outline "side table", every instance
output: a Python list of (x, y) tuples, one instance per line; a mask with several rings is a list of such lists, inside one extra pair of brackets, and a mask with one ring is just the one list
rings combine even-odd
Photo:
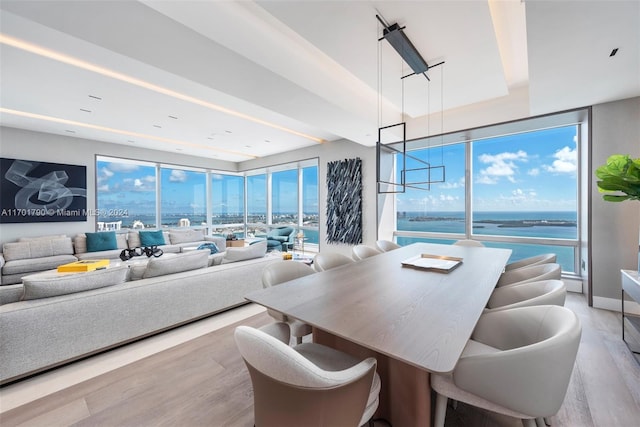
[(622, 339), (630, 350), (638, 363), (640, 363), (640, 315), (637, 315), (625, 312), (625, 294), (632, 298), (636, 302), (640, 303), (640, 277), (638, 271), (626, 270), (621, 270), (622, 292), (621, 298), (622, 306)]
[(243, 239), (238, 239), (234, 240), (226, 240), (226, 246), (229, 247), (244, 247), (245, 245), (245, 240)]

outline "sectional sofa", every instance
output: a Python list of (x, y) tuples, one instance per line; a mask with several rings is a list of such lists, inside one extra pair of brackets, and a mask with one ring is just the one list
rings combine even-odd
[(266, 241), (244, 248), (228, 248), (224, 253), (212, 254), (207, 250), (197, 250), (123, 262), (115, 260), (108, 269), (64, 275), (53, 272), (45, 272), (27, 277), (22, 284), (0, 286), (0, 384), (14, 381), (50, 368), (58, 366), (246, 303), (244, 296), (254, 290), (262, 289), (261, 275), (265, 266), (275, 262), (284, 262), (278, 257), (266, 255)]
[(43, 271), (53, 269), (60, 265), (79, 260), (104, 259), (117, 260), (123, 249), (131, 249), (145, 246), (156, 245), (165, 253), (180, 253), (186, 248), (193, 248), (205, 243), (215, 243), (220, 251), (224, 251), (226, 246), (225, 239), (219, 236), (207, 236), (202, 229), (170, 229), (153, 231), (145, 230), (133, 230), (123, 233), (110, 232), (84, 233), (77, 235), (72, 239), (65, 235), (57, 235), (32, 238), (22, 238), (15, 242), (4, 243), (0, 255), (0, 285), (16, 284), (21, 282), (21, 277)]

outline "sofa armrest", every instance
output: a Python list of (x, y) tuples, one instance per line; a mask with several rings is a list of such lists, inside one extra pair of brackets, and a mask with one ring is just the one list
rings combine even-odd
[(4, 266), (5, 262), (5, 261), (4, 257), (2, 253), (0, 253), (0, 269)]

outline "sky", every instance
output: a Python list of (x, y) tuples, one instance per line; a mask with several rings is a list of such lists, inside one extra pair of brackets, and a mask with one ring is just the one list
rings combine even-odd
[[(472, 145), (472, 203), (474, 211), (576, 211), (577, 189), (577, 171), (576, 126), (571, 126), (475, 141)], [(397, 211), (437, 212), (442, 211), (457, 212), (464, 211), (465, 193), (465, 170), (464, 143), (451, 146), (431, 148), (429, 160), (432, 166), (445, 165), (445, 182), (432, 185), (431, 191), (411, 190), (398, 196)]]
[[(576, 211), (577, 170), (576, 127), (570, 126), (476, 141), (472, 145), (472, 159), (473, 207), (475, 211)], [(443, 147), (434, 147), (417, 155), (434, 166), (445, 166), (445, 182), (433, 184), (430, 191), (410, 189), (397, 197), (397, 211), (402, 212), (464, 212), (465, 190), (465, 143)], [(155, 191), (156, 187), (155, 166), (130, 163), (116, 163), (98, 161), (97, 176), (100, 209), (129, 209), (131, 215), (142, 213), (153, 214), (155, 210)], [(163, 168), (161, 174), (162, 198), (162, 212), (173, 214), (188, 213), (203, 216), (206, 210), (205, 173), (177, 169)], [(273, 213), (292, 213), (297, 211), (297, 170), (273, 173)], [(235, 182), (225, 187), (215, 183), (225, 179), (225, 175), (213, 175), (214, 213), (226, 212), (235, 213), (242, 204), (243, 199), (241, 180), (231, 178)], [(250, 203), (249, 212), (258, 213), (266, 204), (265, 180), (258, 178), (258, 185), (249, 186)], [(305, 173), (304, 179), (310, 194), (317, 194), (317, 173)], [(304, 212), (318, 211), (317, 199), (305, 200)], [(407, 168), (416, 167), (408, 161)], [(227, 192), (220, 194), (222, 187)]]

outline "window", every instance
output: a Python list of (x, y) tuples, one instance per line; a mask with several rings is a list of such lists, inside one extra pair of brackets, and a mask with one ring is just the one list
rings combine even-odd
[(162, 167), (160, 171), (161, 179), (160, 191), (161, 209), (161, 226), (166, 227), (189, 226), (200, 226), (206, 223), (206, 173), (174, 168)]
[(308, 243), (319, 244), (319, 209), (318, 174), (318, 167), (316, 166), (302, 168), (302, 225), (303, 231)]
[[(556, 253), (565, 273), (579, 272), (580, 226), (579, 196), (580, 191), (578, 155), (581, 141), (581, 123), (586, 122), (586, 110), (571, 112), (471, 130), (448, 136), (447, 144), (432, 148), (420, 148), (424, 141), (412, 141), (407, 145), (412, 148), (410, 155), (428, 161), (433, 165), (445, 164), (446, 182), (433, 184), (430, 191), (408, 189), (396, 195), (396, 240), (404, 245), (418, 241), (449, 243), (459, 239), (470, 238), (481, 241), (487, 246), (512, 249), (511, 261), (547, 252)], [(465, 184), (465, 175), (471, 178)], [(412, 167), (408, 160), (407, 169)]]
[(212, 219), (213, 232), (219, 234), (225, 234), (234, 233), (239, 237), (244, 236), (244, 176), (229, 175), (214, 173), (211, 176)]
[(121, 221), (119, 228), (137, 228), (156, 227), (156, 166), (148, 163), (98, 157), (96, 164), (96, 171), (97, 193), (96, 198), (98, 229), (103, 229), (102, 225), (106, 223), (117, 223)]
[(265, 226), (267, 221), (266, 173), (257, 175), (250, 175), (246, 177), (246, 182), (247, 194), (246, 199), (247, 221), (247, 233), (251, 236), (257, 237), (266, 235), (267, 230)]
[(298, 224), (298, 169), (282, 171), (272, 173), (271, 185), (272, 224)]
[[(410, 169), (423, 167), (419, 161), (410, 157), (415, 157), (434, 166), (445, 165), (445, 182), (431, 184), (431, 190), (427, 191), (407, 188), (405, 192), (397, 194), (397, 231), (419, 231), (437, 233), (465, 233), (465, 144), (453, 144), (439, 147), (421, 149), (412, 151), (406, 161), (406, 168)], [(403, 238), (399, 238), (398, 243), (404, 245), (409, 243)]]

